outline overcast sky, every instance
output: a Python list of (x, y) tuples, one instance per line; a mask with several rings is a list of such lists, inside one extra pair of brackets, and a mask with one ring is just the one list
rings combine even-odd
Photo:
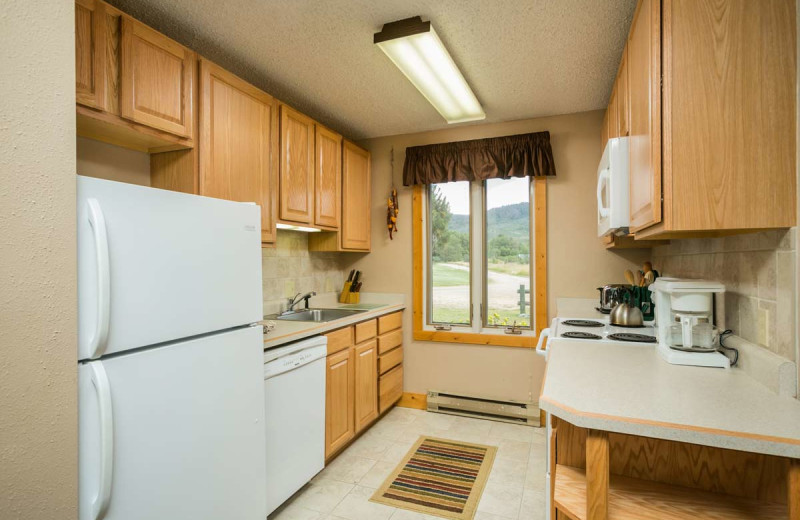
[[(504, 180), (491, 180), (488, 184), (487, 204), (489, 209), (529, 201), (529, 178), (514, 178)], [(437, 185), (442, 193), (448, 201), (453, 214), (469, 214), (469, 184), (465, 182), (454, 182)]]

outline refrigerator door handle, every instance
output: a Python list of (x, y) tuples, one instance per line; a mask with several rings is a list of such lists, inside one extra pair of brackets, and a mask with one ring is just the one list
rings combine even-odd
[(106, 514), (110, 501), (111, 495), (114, 451), (113, 446), (113, 420), (110, 384), (105, 370), (101, 361), (93, 361), (88, 364), (91, 370), (91, 381), (97, 393), (100, 425), (100, 445), (101, 449), (99, 487), (97, 494), (92, 502), (92, 517), (96, 520), (101, 520)]
[(110, 318), (110, 269), (108, 239), (106, 224), (102, 210), (97, 199), (91, 198), (87, 199), (89, 223), (92, 229), (96, 255), (97, 273), (97, 305), (96, 330), (90, 341), (91, 358), (96, 359), (104, 354), (107, 343)]

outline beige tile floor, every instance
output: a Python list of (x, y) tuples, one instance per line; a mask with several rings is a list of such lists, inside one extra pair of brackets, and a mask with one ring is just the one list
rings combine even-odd
[(310, 482), (270, 516), (268, 520), (435, 520), (437, 517), (369, 502), (369, 498), (400, 462), (420, 435), (425, 435), (467, 442), (498, 446), (497, 454), (474, 520), (538, 520), (544, 518), (545, 455), (545, 437), (543, 429), (492, 421), (439, 414), (404, 408), (395, 408), (388, 413)]

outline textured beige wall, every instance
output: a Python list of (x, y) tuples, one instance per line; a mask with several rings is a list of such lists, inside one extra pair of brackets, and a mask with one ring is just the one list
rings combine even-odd
[[(596, 297), (599, 284), (623, 281), (623, 270), (643, 261), (650, 251), (607, 252), (596, 235), (595, 198), (596, 170), (601, 154), (600, 140), (601, 110), (583, 113), (494, 124), (460, 127), (445, 130), (372, 139), (360, 143), (372, 152), (373, 177), (372, 252), (355, 262), (355, 267), (362, 270), (371, 291), (405, 293), (409, 307), (405, 315), (405, 391), (419, 393), (432, 389), (524, 400), (537, 398), (544, 368), (543, 359), (528, 349), (421, 342), (412, 342), (411, 321), (412, 279), (411, 220), (411, 189), (403, 188), (401, 176), (406, 146), (508, 135), (546, 130), (550, 131), (558, 177), (548, 180), (548, 308), (550, 317), (555, 313), (555, 297)], [(396, 238), (391, 242), (385, 230), (386, 200), (392, 185), (390, 153), (393, 146), (395, 151), (394, 180), (399, 192), (400, 213)]]
[(0, 274), (0, 331), (0, 482), (0, 519), (75, 519), (77, 510), (77, 377), (75, 210), (74, 10), (72, 0), (51, 1), (5, 0), (0, 15), (0, 207)]
[(796, 262), (796, 229), (779, 230), (717, 238), (674, 240), (667, 245), (653, 248), (653, 265), (662, 275), (674, 277), (717, 280), (725, 284), (724, 307), (725, 327), (733, 330), (735, 334), (753, 343), (759, 344), (793, 362), (796, 358), (796, 282), (795, 278)]
[(132, 150), (91, 139), (78, 137), (76, 142), (77, 160), (76, 172), (80, 175), (146, 186), (150, 186), (150, 158), (149, 154)]
[(278, 313), (286, 308), (286, 298), (301, 292), (315, 291), (320, 294), (340, 291), (349, 269), (350, 255), (340, 253), (308, 252), (308, 233), (278, 229), (276, 247), (262, 249), (262, 263), (263, 305), (264, 315)]

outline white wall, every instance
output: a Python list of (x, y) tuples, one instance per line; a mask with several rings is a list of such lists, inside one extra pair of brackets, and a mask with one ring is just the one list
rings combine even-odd
[(0, 517), (4, 519), (68, 519), (77, 517), (77, 398), (75, 160), (74, 6), (72, 0), (3, 0), (0, 15), (0, 191), (0, 331)]

